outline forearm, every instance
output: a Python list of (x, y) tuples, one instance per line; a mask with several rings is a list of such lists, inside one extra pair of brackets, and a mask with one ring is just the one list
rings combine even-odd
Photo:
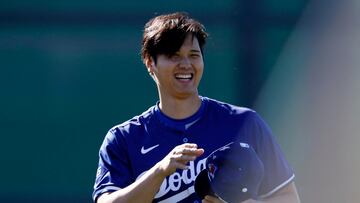
[(152, 202), (155, 195), (158, 191), (162, 183), (165, 178), (158, 170), (157, 164), (155, 165), (140, 178), (130, 185), (125, 188), (119, 190), (111, 193), (102, 195), (98, 198), (97, 203), (140, 203), (138, 202), (148, 203)]
[(177, 146), (164, 158), (149, 170), (141, 177), (133, 183), (125, 188), (119, 190), (115, 192), (104, 194), (98, 198), (97, 203), (151, 203), (154, 197), (159, 190), (160, 187), (165, 178), (173, 173), (178, 169), (186, 169), (188, 161), (194, 161), (196, 158), (204, 153), (204, 149), (198, 149), (196, 144), (187, 143)]

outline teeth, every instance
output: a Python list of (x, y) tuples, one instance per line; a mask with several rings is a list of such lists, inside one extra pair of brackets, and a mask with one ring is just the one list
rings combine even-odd
[(176, 78), (183, 79), (191, 79), (192, 77), (192, 75), (190, 74), (178, 74), (177, 73)]

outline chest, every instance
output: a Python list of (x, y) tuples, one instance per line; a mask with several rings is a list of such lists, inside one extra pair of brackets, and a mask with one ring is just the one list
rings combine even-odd
[(137, 134), (138, 135), (128, 142), (128, 147), (129, 157), (133, 173), (135, 179), (145, 171), (149, 169), (162, 159), (176, 146), (186, 143), (193, 143), (197, 144), (199, 148), (203, 148), (205, 150), (204, 154), (192, 163), (194, 166), (195, 171), (202, 169), (202, 163), (207, 156), (213, 151), (235, 140), (242, 140), (243, 142), (247, 142), (248, 135), (246, 135), (246, 131), (241, 130), (241, 126), (228, 125), (220, 124), (222, 123), (209, 125), (208, 124), (200, 122), (185, 130), (180, 131), (161, 126), (154, 128), (148, 128)]

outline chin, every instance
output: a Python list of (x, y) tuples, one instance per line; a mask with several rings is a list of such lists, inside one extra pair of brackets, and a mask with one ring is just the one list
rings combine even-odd
[(176, 96), (178, 99), (186, 99), (190, 97), (197, 96), (198, 96), (198, 91), (196, 90), (197, 91), (193, 91), (179, 92), (177, 93)]

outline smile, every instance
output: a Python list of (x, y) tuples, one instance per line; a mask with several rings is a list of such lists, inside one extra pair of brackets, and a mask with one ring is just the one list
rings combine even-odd
[(193, 74), (191, 73), (187, 74), (176, 74), (175, 77), (176, 79), (185, 80), (191, 80), (193, 78)]

